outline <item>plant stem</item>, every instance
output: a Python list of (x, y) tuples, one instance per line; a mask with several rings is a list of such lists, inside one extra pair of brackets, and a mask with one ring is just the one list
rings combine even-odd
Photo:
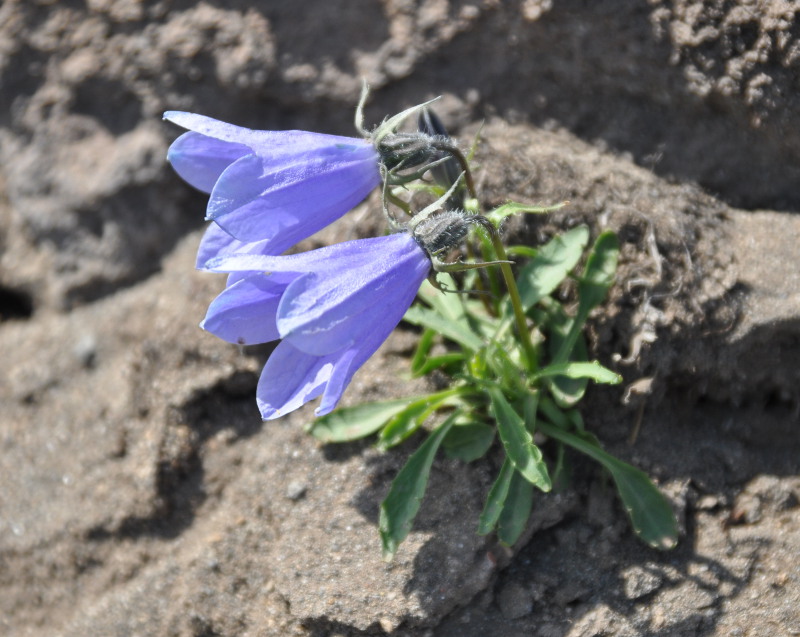
[[(528, 370), (534, 373), (538, 368), (538, 359), (536, 350), (532, 342), (526, 318), (517, 286), (510, 265), (506, 263), (501, 263), (500, 267), (513, 309), (521, 343)], [(493, 247), (498, 261), (508, 261), (505, 249), (496, 230), (490, 232)]]

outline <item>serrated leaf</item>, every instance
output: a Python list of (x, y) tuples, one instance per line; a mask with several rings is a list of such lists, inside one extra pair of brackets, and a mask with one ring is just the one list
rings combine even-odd
[(586, 378), (599, 383), (612, 384), (617, 384), (622, 381), (622, 377), (618, 374), (604, 367), (597, 361), (590, 362), (573, 362), (557, 363), (549, 365), (538, 372), (535, 377), (540, 378), (559, 376), (575, 379)]
[(382, 402), (367, 403), (353, 407), (341, 408), (317, 419), (311, 424), (309, 431), (316, 439), (324, 443), (334, 443), (351, 441), (365, 437), (379, 430), (390, 418), (403, 409), (410, 403), (418, 399), (418, 396)]
[(522, 419), (508, 402), (498, 387), (491, 387), (488, 391), (490, 396), (494, 414), (497, 421), (498, 431), (507, 455), (516, 470), (530, 482), (543, 491), (548, 491), (552, 488), (546, 465), (543, 460), (541, 452), (535, 444)]
[(412, 324), (423, 326), (435, 330), (443, 336), (473, 351), (480, 349), (483, 345), (483, 341), (464, 323), (459, 323), (451, 321), (434, 311), (417, 306), (413, 306), (405, 313), (404, 320)]
[(542, 299), (549, 295), (557, 288), (579, 261), (588, 242), (589, 236), (589, 229), (585, 226), (579, 226), (561, 235), (555, 237), (545, 245), (538, 249), (537, 254), (531, 261), (522, 268), (517, 278), (518, 285), (523, 307), (526, 312)]
[(503, 509), (503, 505), (507, 496), (512, 477), (515, 472), (513, 465), (508, 458), (506, 458), (497, 477), (490, 490), (483, 510), (479, 519), (479, 523), (478, 534), (485, 535), (491, 532), (495, 527), (499, 519)]
[(467, 423), (457, 425), (452, 428), (443, 442), (444, 449), (448, 457), (461, 460), (465, 462), (471, 462), (485, 455), (494, 440), (495, 432), (494, 428), (482, 423)]
[(533, 499), (533, 485), (517, 471), (513, 471), (507, 494), (497, 526), (498, 539), (507, 546), (512, 546), (518, 540), (525, 528), (532, 509)]
[(422, 445), (411, 456), (393, 481), (389, 493), (380, 506), (379, 526), (382, 543), (384, 559), (391, 559), (410, 531), (415, 517), (419, 509), (428, 481), (431, 467), (438, 449), (451, 427), (455, 418), (450, 417), (432, 433)]
[(623, 504), (631, 520), (632, 526), (636, 534), (651, 547), (663, 550), (672, 548), (677, 544), (678, 534), (677, 522), (669, 502), (644, 472), (614, 457), (603, 450), (594, 442), (575, 435), (547, 423), (540, 423), (539, 427), (542, 432), (586, 454), (604, 466), (612, 476)]

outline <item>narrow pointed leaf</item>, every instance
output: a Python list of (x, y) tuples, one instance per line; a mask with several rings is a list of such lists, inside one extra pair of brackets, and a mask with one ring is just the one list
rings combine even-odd
[(438, 409), (445, 405), (457, 404), (462, 390), (458, 388), (452, 388), (439, 392), (419, 397), (410, 402), (402, 409), (389, 418), (380, 434), (377, 445), (379, 449), (386, 450), (404, 441), (420, 428), (430, 415)]
[(409, 459), (393, 481), (389, 493), (381, 505), (379, 523), (384, 559), (391, 559), (402, 541), (407, 537), (420, 506), (428, 481), (431, 467), (439, 447), (453, 424), (454, 417), (450, 417), (436, 429)]
[(483, 345), (482, 339), (472, 332), (468, 325), (452, 322), (434, 311), (417, 306), (413, 306), (405, 313), (404, 320), (412, 324), (418, 325), (435, 330), (447, 338), (473, 351), (480, 349)]
[(526, 429), (524, 421), (510, 405), (498, 387), (490, 387), (489, 392), (495, 417), (497, 421), (498, 431), (508, 457), (515, 468), (522, 475), (532, 484), (544, 491), (549, 491), (551, 487), (551, 482), (540, 450), (533, 442), (531, 435)]
[(595, 307), (603, 301), (609, 289), (614, 282), (619, 254), (619, 242), (616, 234), (610, 231), (606, 231), (599, 236), (594, 245), (579, 285), (579, 295), (580, 303), (591, 308)]
[(602, 302), (614, 281), (619, 252), (619, 243), (615, 234), (608, 230), (598, 237), (587, 260), (586, 267), (578, 285), (579, 305), (575, 318), (567, 335), (553, 362), (564, 362), (569, 359), (573, 348), (582, 330), (591, 310)]
[(422, 424), (423, 416), (429, 410), (429, 404), (428, 399), (424, 398), (410, 404), (405, 408), (394, 415), (387, 421), (379, 436), (377, 447), (382, 450), (386, 450), (401, 443), (417, 431)]
[(414, 355), (411, 361), (411, 372), (416, 376), (423, 375), (419, 370), (423, 368), (428, 358), (429, 353), (436, 335), (435, 331), (427, 327), (420, 338)]
[(642, 540), (652, 547), (663, 550), (672, 548), (677, 544), (678, 534), (677, 522), (669, 502), (644, 472), (610, 455), (594, 443), (547, 423), (540, 423), (540, 431), (586, 454), (604, 466), (612, 476), (623, 504), (630, 517), (633, 529)]
[(533, 501), (533, 485), (518, 472), (514, 470), (510, 483), (507, 496), (504, 503), (500, 517), (497, 524), (498, 539), (504, 544), (511, 546), (516, 543), (524, 530), (531, 513)]
[[(550, 356), (554, 358), (558, 353), (572, 325), (573, 318), (568, 317), (561, 304), (557, 302), (550, 296), (541, 301), (532, 315), (535, 324), (541, 325), (548, 335), (547, 348)], [(588, 378), (568, 378), (564, 376), (549, 378), (548, 387), (554, 399), (560, 407), (569, 408), (577, 404), (583, 397), (588, 386)], [(585, 338), (583, 334), (579, 334), (570, 353), (569, 360), (576, 362), (584, 362), (588, 361), (588, 356)]]
[(446, 455), (451, 458), (458, 459), (464, 462), (471, 462), (485, 455), (491, 446), (495, 436), (495, 429), (483, 423), (468, 423), (455, 425), (448, 434), (443, 443)]
[(622, 381), (622, 377), (618, 374), (604, 367), (597, 361), (590, 362), (574, 362), (558, 363), (550, 365), (542, 369), (536, 374), (536, 378), (541, 378), (558, 376), (562, 376), (573, 379), (586, 378), (599, 383), (612, 384), (617, 384)]
[(521, 270), (517, 280), (523, 308), (527, 311), (543, 298), (549, 295), (558, 287), (568, 274), (578, 263), (589, 240), (589, 229), (585, 226), (579, 226), (561, 235), (557, 236), (538, 250), (536, 256)]
[(546, 206), (537, 206), (516, 202), (510, 201), (487, 213), (485, 216), (497, 226), (506, 218), (513, 215), (522, 213), (533, 214), (544, 214), (552, 212), (564, 207), (568, 202), (561, 202), (557, 204)]
[(419, 398), (411, 397), (391, 401), (368, 403), (352, 407), (341, 408), (329, 414), (316, 419), (311, 425), (309, 431), (315, 438), (324, 443), (346, 442), (365, 437), (377, 431), (393, 416), (398, 412), (406, 408), (408, 404)]
[(414, 370), (414, 377), (418, 377), (426, 375), (432, 371), (438, 369), (447, 368), (455, 363), (459, 363), (465, 360), (466, 356), (464, 354), (457, 352), (453, 352), (453, 353), (430, 357), (425, 360), (418, 369)]
[[(427, 279), (421, 286), (418, 292), (418, 296), (427, 304), (447, 319), (458, 322), (464, 321), (465, 317), (463, 300), (460, 295), (452, 293), (447, 293), (435, 288)], [(445, 273), (438, 273), (438, 282), (446, 289), (453, 290), (457, 289), (456, 283), (450, 275)]]
[(503, 506), (506, 500), (512, 477), (515, 472), (513, 465), (507, 457), (496, 479), (491, 488), (479, 520), (478, 534), (485, 535), (491, 532), (495, 527), (503, 510)]

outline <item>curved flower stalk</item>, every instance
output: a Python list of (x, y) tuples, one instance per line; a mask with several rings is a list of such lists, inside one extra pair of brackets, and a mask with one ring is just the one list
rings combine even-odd
[(257, 390), (257, 402), (264, 420), (275, 419), (322, 395), (317, 415), (327, 414), (334, 409), (354, 374), (389, 335), (409, 307), (431, 267), (431, 259), (409, 233), (399, 233), (386, 236), (346, 242), (298, 254), (278, 257), (258, 252), (258, 247), (250, 244), (243, 251), (224, 254), (208, 260), (204, 268), (211, 271), (231, 273), (227, 287), (212, 303), (201, 327), (227, 341), (242, 344), (257, 344), (282, 339), (263, 369)]
[(369, 140), (301, 131), (264, 131), (247, 129), (193, 113), (168, 111), (163, 118), (190, 130), (176, 140), (169, 149), (168, 158), (179, 175), (191, 185), (210, 194), (206, 218), (215, 222), (232, 238), (227, 239), (217, 230), (212, 230), (214, 244), (224, 241), (238, 247), (233, 241), (260, 242), (263, 254), (279, 254), (333, 222), (358, 204), (380, 181), (377, 152)]

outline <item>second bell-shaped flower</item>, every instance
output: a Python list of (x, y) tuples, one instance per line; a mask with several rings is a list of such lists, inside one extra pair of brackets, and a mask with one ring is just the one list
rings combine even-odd
[(248, 246), (240, 252), (227, 253), (206, 261), (206, 269), (230, 273), (227, 287), (210, 306), (202, 327), (230, 343), (251, 344), (282, 340), (266, 363), (257, 388), (257, 400), (263, 419), (273, 419), (292, 411), (318, 396), (323, 396), (316, 415), (324, 415), (335, 407), (354, 374), (389, 335), (411, 304), (421, 284), (432, 267), (427, 254), (407, 232), (386, 236), (346, 242), (294, 255), (274, 256), (259, 254), (256, 246)]

